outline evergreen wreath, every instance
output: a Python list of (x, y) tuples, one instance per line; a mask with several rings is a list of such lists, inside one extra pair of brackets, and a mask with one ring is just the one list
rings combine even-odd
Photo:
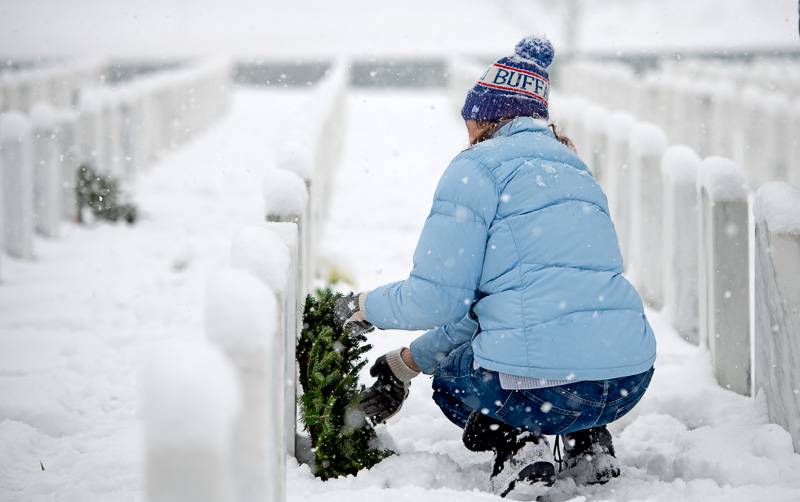
[(129, 225), (135, 223), (137, 216), (137, 209), (135, 205), (120, 202), (121, 194), (118, 180), (114, 176), (98, 174), (89, 164), (83, 164), (78, 168), (76, 184), (76, 195), (78, 222), (83, 222), (87, 219), (83, 209), (88, 208), (93, 216), (98, 219), (115, 222), (123, 218)]
[(326, 288), (317, 290), (315, 296), (307, 295), (304, 313), (304, 325), (297, 349), (300, 383), (304, 391), (300, 403), (303, 423), (310, 434), (314, 455), (314, 474), (324, 480), (342, 475), (354, 474), (362, 469), (371, 467), (394, 452), (376, 449), (370, 446), (376, 435), (374, 430), (358, 407), (360, 395), (365, 389), (358, 381), (358, 373), (368, 362), (361, 357), (371, 348), (364, 335), (354, 335), (348, 330), (338, 329), (334, 322), (334, 303), (341, 295)]

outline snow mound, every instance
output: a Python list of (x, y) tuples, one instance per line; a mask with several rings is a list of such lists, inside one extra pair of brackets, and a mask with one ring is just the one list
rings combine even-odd
[(604, 107), (594, 104), (589, 104), (585, 109), (581, 117), (581, 124), (586, 130), (594, 132), (602, 130), (608, 111)]
[(302, 178), (296, 173), (283, 169), (270, 169), (264, 174), (263, 181), (264, 211), (266, 215), (287, 216), (303, 215), (308, 199), (308, 191)]
[(231, 263), (233, 267), (250, 272), (275, 291), (285, 291), (289, 278), (291, 259), (288, 247), (281, 237), (274, 232), (262, 226), (252, 225), (243, 228), (235, 234), (231, 244)]
[(240, 400), (237, 378), (233, 368), (224, 355), (206, 342), (174, 342), (154, 352), (142, 374), (142, 415), (145, 421), (147, 443), (161, 446), (206, 445), (216, 448), (223, 447), (230, 435), (233, 421), (239, 410)]
[(606, 125), (607, 130), (606, 131), (610, 139), (615, 140), (621, 140), (628, 136), (636, 121), (634, 117), (630, 114), (625, 112), (618, 111), (611, 114)]
[(639, 122), (632, 126), (628, 136), (631, 149), (641, 155), (654, 156), (662, 154), (668, 143), (666, 135), (663, 129), (654, 124), (647, 122)]
[(671, 179), (683, 181), (689, 183), (695, 183), (696, 181), (698, 170), (701, 160), (697, 154), (691, 147), (684, 145), (674, 145), (667, 148), (664, 152), (661, 162), (661, 168), (663, 176)]
[(585, 98), (578, 96), (568, 96), (554, 92), (551, 96), (549, 107), (549, 115), (556, 123), (564, 121), (574, 122), (577, 114), (586, 107), (588, 102)]
[(49, 129), (54, 126), (57, 118), (55, 111), (51, 106), (45, 103), (37, 103), (32, 108), (30, 114), (31, 123), (35, 129)]
[(276, 337), (277, 315), (277, 302), (271, 289), (251, 274), (231, 268), (224, 268), (214, 273), (207, 283), (205, 301), (205, 326), (207, 336), (225, 350), (227, 354), (243, 366), (261, 363), (271, 357)]
[(99, 92), (95, 91), (86, 91), (81, 93), (80, 100), (80, 106), (81, 110), (89, 112), (94, 112), (99, 111), (102, 107), (103, 102), (102, 97)]
[(0, 115), (0, 141), (5, 141), (9, 140), (16, 141), (22, 141), (24, 137), (30, 133), (31, 127), (30, 121), (23, 115), (17, 112), (10, 112)]
[(279, 146), (277, 154), (277, 164), (281, 169), (285, 169), (295, 173), (304, 180), (311, 180), (314, 168), (313, 151), (307, 146), (299, 141), (289, 140), (284, 142)]
[(698, 178), (698, 187), (702, 186), (706, 188), (711, 198), (716, 201), (725, 201), (744, 200), (747, 198), (748, 190), (745, 175), (741, 167), (729, 159), (715, 156), (705, 158), (702, 162)]
[(766, 221), (770, 231), (786, 234), (800, 235), (800, 189), (784, 182), (777, 181), (764, 184), (756, 191), (754, 205), (754, 212)]

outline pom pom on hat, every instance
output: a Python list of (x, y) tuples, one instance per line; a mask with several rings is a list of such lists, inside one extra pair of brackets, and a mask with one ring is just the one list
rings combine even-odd
[(554, 56), (554, 49), (550, 41), (544, 37), (528, 36), (519, 41), (515, 47), (515, 54), (519, 57), (533, 61), (541, 67), (546, 68), (552, 63)]

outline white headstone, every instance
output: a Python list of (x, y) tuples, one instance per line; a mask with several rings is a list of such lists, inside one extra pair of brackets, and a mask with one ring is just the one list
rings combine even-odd
[(277, 332), (279, 321), (275, 295), (269, 287), (251, 274), (228, 267), (215, 273), (208, 282), (206, 291), (205, 320), (207, 336), (226, 353), (236, 368), (242, 390), (243, 403), (242, 412), (236, 422), (233, 443), (233, 464), (238, 500), (283, 500), (285, 491), (285, 463), (286, 449), (284, 440), (285, 384), (284, 338)]
[(60, 169), (60, 156), (59, 146), (56, 135), (56, 113), (50, 106), (44, 103), (37, 103), (32, 107), (31, 116), (33, 127), (34, 196), (34, 220), (36, 231), (47, 237), (54, 237), (59, 236), (62, 206), (61, 202), (62, 190), (62, 179)]
[(698, 266), (697, 195), (696, 182), (700, 159), (692, 149), (686, 146), (679, 145), (670, 147), (664, 153), (661, 164), (663, 185), (663, 267), (663, 312), (681, 336), (694, 344), (698, 344)]
[(0, 164), (3, 170), (4, 240), (5, 248), (9, 255), (20, 258), (33, 258), (34, 250), (33, 242), (34, 226), (34, 173), (32, 145), (32, 130), (29, 120), (16, 111), (0, 115)]
[(231, 456), (234, 425), (242, 400), (236, 374), (230, 362), (216, 349), (202, 339), (193, 343), (173, 343), (161, 348), (149, 358), (142, 379), (142, 412), (145, 429), (145, 470), (146, 500), (153, 502), (195, 501), (200, 502), (228, 502), (235, 499), (232, 478), (232, 461)]
[(699, 285), (700, 305), (700, 338), (709, 348), (715, 375), (721, 386), (745, 395), (751, 395), (751, 360), (749, 292), (749, 214), (747, 186), (744, 172), (730, 160), (716, 157), (709, 157), (702, 162), (698, 181), (700, 210), (699, 231), (699, 255), (701, 276)]
[(791, 433), (795, 451), (800, 452), (800, 347), (800, 189), (782, 182), (771, 182), (760, 187), (754, 198), (754, 214), (756, 235), (755, 252), (755, 317), (754, 352), (755, 356), (754, 387), (757, 392), (764, 392), (766, 399), (770, 420), (784, 427)]

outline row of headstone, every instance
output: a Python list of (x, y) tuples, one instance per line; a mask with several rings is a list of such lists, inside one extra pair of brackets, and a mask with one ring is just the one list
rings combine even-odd
[(679, 73), (695, 80), (703, 79), (720, 81), (725, 80), (738, 87), (755, 86), (768, 91), (776, 91), (788, 94), (800, 94), (800, 64), (796, 58), (771, 57), (751, 60), (745, 63), (740, 61), (722, 59), (718, 60), (699, 59), (678, 61), (672, 60), (666, 60), (661, 63), (660, 69), (666, 72)]
[(800, 72), (800, 65), (783, 63), (768, 66), (776, 71), (785, 65), (786, 79), (774, 79), (784, 83), (768, 85), (763, 80), (750, 78), (759, 74), (743, 63), (726, 65), (725, 70), (703, 71), (697, 69), (698, 65), (664, 64), (661, 69), (639, 76), (631, 68), (619, 63), (610, 65), (583, 61), (567, 64), (561, 68), (559, 84), (566, 94), (587, 97), (591, 102), (602, 103), (610, 110), (623, 110), (637, 117), (654, 123), (663, 129), (674, 143), (689, 145), (702, 156), (715, 155), (733, 159), (744, 168), (749, 184), (755, 187), (772, 180), (781, 180), (800, 185), (800, 166), (794, 161), (800, 153), (800, 106), (793, 78)]
[(151, 165), (166, 153), (180, 146), (216, 121), (227, 109), (230, 71), (229, 61), (222, 59), (202, 60), (174, 70), (153, 73), (115, 87), (99, 87), (82, 92), (78, 108), (81, 127), (79, 154), (82, 161), (90, 163), (101, 172), (132, 178), (136, 172)]
[(243, 228), (232, 240), (230, 265), (213, 274), (206, 286), (205, 317), (206, 339), (183, 344), (176, 349), (170, 345), (160, 348), (144, 375), (143, 414), (145, 421), (146, 454), (145, 465), (147, 499), (151, 501), (197, 500), (210, 502), (285, 501), (286, 454), (292, 454), (295, 436), (294, 357), (294, 335), (302, 327), (300, 313), (299, 249), (295, 223), (265, 223)]
[[(800, 450), (800, 372), (795, 371), (800, 352), (800, 189), (781, 181), (763, 185), (756, 194), (751, 219), (751, 194), (744, 169), (732, 160), (713, 156), (702, 159), (692, 148), (684, 145), (667, 146), (666, 134), (653, 124), (636, 121), (630, 114), (599, 109), (583, 98), (563, 98), (555, 100), (551, 110), (554, 119), (563, 125), (607, 193), (626, 263), (626, 275), (635, 282), (645, 302), (665, 315), (684, 339), (708, 348), (715, 377), (721, 386), (744, 395), (764, 391), (772, 420), (788, 428), (795, 440), (795, 449)], [(755, 263), (754, 293), (751, 284), (751, 265)], [(755, 319), (755, 330), (751, 333), (751, 319)], [(751, 291), (757, 301), (751, 306)], [(751, 352), (757, 355), (751, 363)]]
[[(284, 121), (286, 125), (277, 141), (276, 164), (278, 171), (287, 171), (296, 175), (304, 182), (308, 192), (307, 207), (303, 209), (306, 215), (301, 228), (305, 242), (304, 269), (304, 284), (307, 291), (311, 291), (311, 283), (315, 276), (314, 265), (316, 261), (315, 254), (329, 210), (332, 178), (340, 161), (346, 124), (346, 93), (349, 77), (347, 66), (344, 62), (338, 61), (331, 66), (326, 75), (309, 94), (308, 101), (314, 103), (315, 113), (310, 115), (304, 110), (292, 110)], [(282, 191), (286, 174), (270, 173), (264, 178), (264, 192), (268, 217), (283, 221), (287, 218), (291, 220), (301, 216), (294, 203), (299, 201), (297, 183), (292, 180), (285, 181), (290, 188), (291, 201)]]
[(81, 165), (89, 166), (102, 173), (128, 179), (155, 161), (165, 152), (182, 144), (221, 116), (228, 102), (228, 63), (222, 59), (197, 62), (179, 70), (148, 76), (119, 87), (81, 89), (77, 110), (66, 106), (58, 109), (44, 101), (32, 104), (27, 115), (13, 110), (0, 115), (0, 239), (6, 252), (13, 257), (31, 259), (34, 255), (34, 232), (46, 237), (58, 237), (62, 221), (75, 221), (78, 217), (76, 194), (77, 173)]
[(47, 62), (31, 68), (14, 71), (7, 71), (0, 73), (0, 112), (16, 111), (25, 114), (30, 113), (35, 105), (43, 103), (59, 109), (70, 108), (76, 106), (82, 90), (91, 87), (101, 85), (103, 70), (107, 63), (102, 59), (85, 59), (78, 61), (65, 61)]
[[(220, 403), (201, 401), (210, 408), (204, 413), (222, 417), (214, 423), (219, 428), (210, 436), (219, 439), (211, 448), (199, 435), (176, 444), (167, 440), (173, 427), (176, 436), (183, 439), (182, 423), (202, 411), (179, 396), (201, 391), (191, 378), (196, 369), (178, 365), (187, 375), (172, 380), (185, 383), (185, 387), (165, 386), (176, 395), (163, 414), (145, 412), (147, 445), (147, 496), (150, 501), (184, 500), (219, 501), (285, 500), (286, 455), (296, 455), (297, 430), (297, 373), (295, 347), (302, 330), (305, 295), (310, 291), (314, 278), (313, 248), (316, 244), (311, 228), (319, 228), (330, 177), (338, 161), (347, 76), (341, 66), (310, 94), (320, 112), (315, 121), (293, 126), (295, 132), (282, 139), (293, 144), (279, 155), (278, 167), (266, 170), (263, 185), (265, 223), (242, 229), (232, 240), (230, 267), (217, 272), (206, 286), (206, 333), (210, 343), (201, 343), (203, 353), (213, 353), (225, 363), (213, 365), (236, 398), (222, 399)], [(145, 385), (144, 410), (152, 410), (160, 400), (170, 400), (164, 389), (153, 390)], [(145, 377), (146, 383), (175, 370), (166, 363), (167, 369), (152, 369)], [(202, 473), (203, 479), (198, 481), (192, 472)]]

